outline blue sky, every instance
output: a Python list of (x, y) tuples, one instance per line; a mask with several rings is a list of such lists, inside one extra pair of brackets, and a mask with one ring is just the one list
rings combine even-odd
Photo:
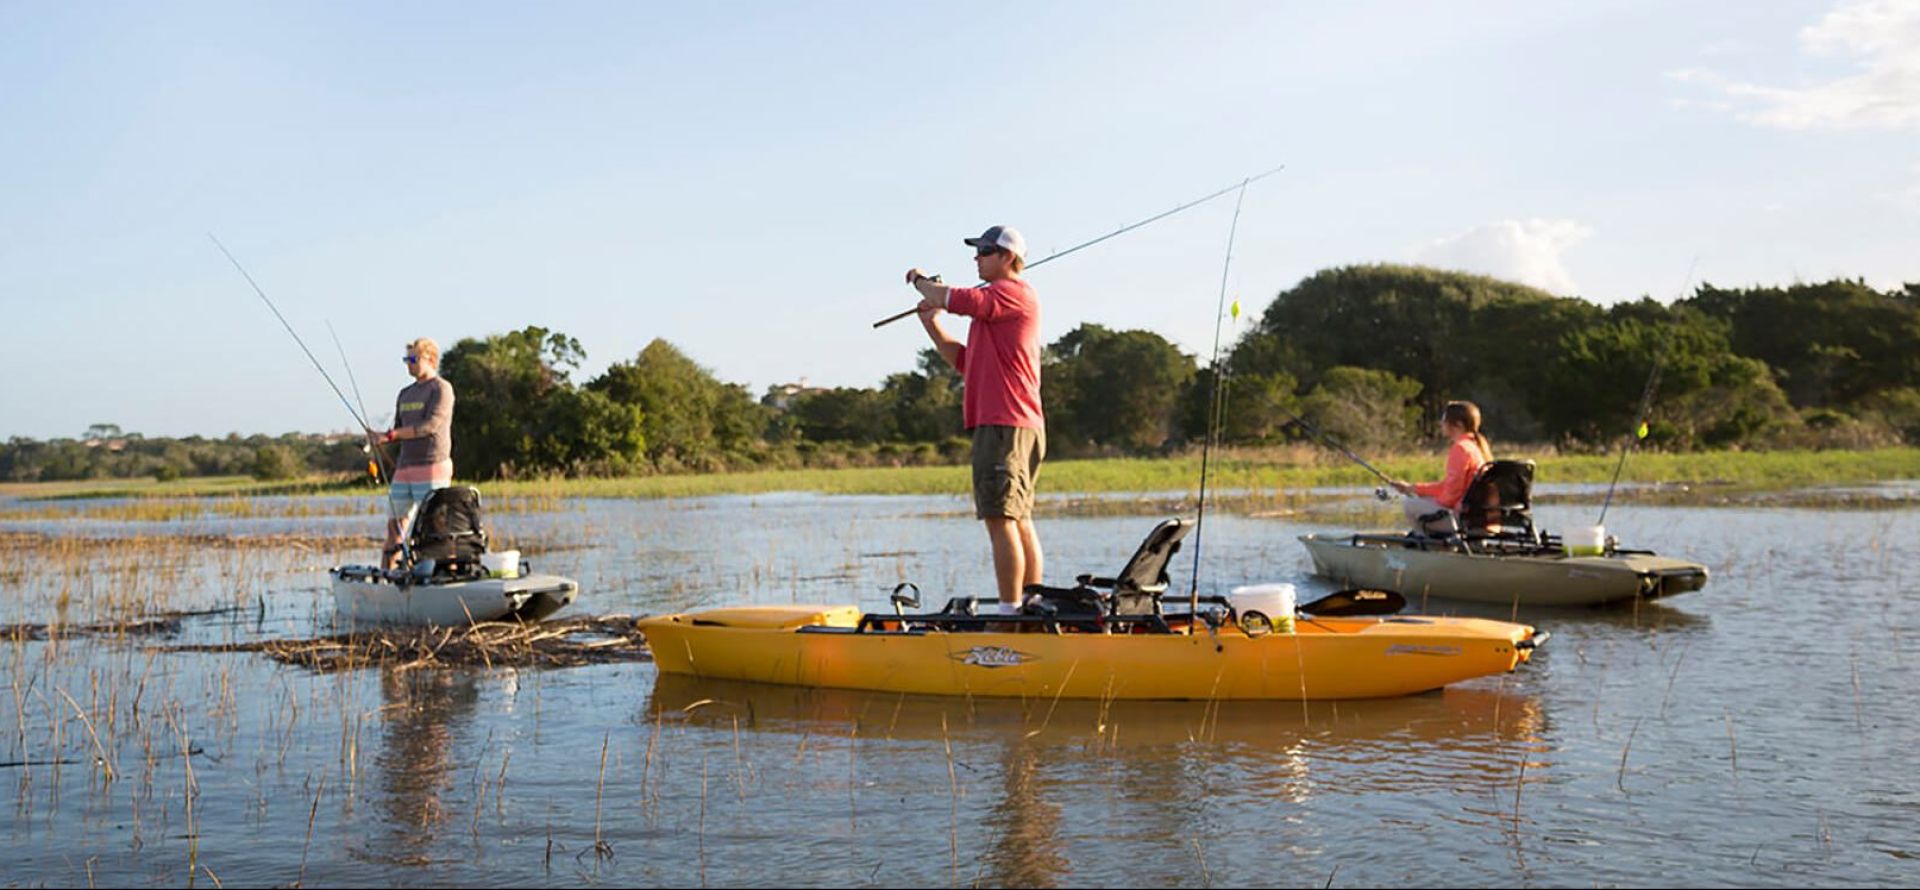
[[(874, 332), (870, 322), (912, 304), (899, 273), (915, 265), (960, 279), (972, 265), (959, 239), (1001, 221), (1022, 228), (1036, 257), (1091, 239), (1281, 163), (1288, 169), (1248, 190), (1228, 286), (1253, 314), (1308, 273), (1351, 262), (1418, 262), (1495, 274), (1600, 302), (1678, 295), (1688, 278), (1735, 286), (1858, 277), (1885, 288), (1920, 276), (1920, 2), (1576, 3), (749, 4), (577, 3), (9, 3), (0, 15), (0, 436), (72, 437), (98, 421), (153, 435), (341, 430), (352, 420), (206, 234), (226, 242), (345, 387), (327, 324), (335, 326), (377, 420), (390, 414), (403, 342), (425, 334), (446, 343), (537, 324), (578, 337), (589, 354), (583, 380), (661, 336), (731, 383), (870, 386), (911, 365), (925, 338), (910, 321)], [(1233, 204), (1230, 196), (1034, 271), (1048, 342), (1083, 322), (1153, 330), (1206, 359)]]

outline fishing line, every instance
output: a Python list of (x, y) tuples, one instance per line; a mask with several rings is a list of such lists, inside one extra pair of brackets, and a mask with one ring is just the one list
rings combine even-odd
[[(1246, 186), (1286, 169), (1284, 164), (1243, 180), (1240, 184), (1228, 186), (1201, 198), (1196, 199), (1144, 220), (1121, 228), (1115, 231), (1025, 265), (1024, 270), (1031, 270), (1051, 261), (1071, 254), (1212, 200), (1240, 188), (1243, 197)], [(916, 307), (873, 323), (875, 329), (914, 314), (918, 311)]]

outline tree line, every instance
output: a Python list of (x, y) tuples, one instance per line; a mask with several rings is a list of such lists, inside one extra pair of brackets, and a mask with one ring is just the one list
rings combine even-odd
[(360, 436), (289, 433), (279, 436), (229, 434), (225, 437), (148, 438), (138, 433), (123, 433), (116, 424), (97, 424), (78, 437), (41, 441), (14, 436), (0, 446), (0, 481), (20, 482), (149, 477), (162, 481), (201, 476), (250, 476), (263, 480), (295, 479), (312, 474), (366, 473)]
[[(1705, 284), (1669, 307), (1647, 298), (1606, 307), (1483, 276), (1406, 265), (1363, 265), (1324, 270), (1279, 293), (1218, 363), (1207, 367), (1155, 332), (1082, 324), (1044, 348), (1043, 383), (1050, 456), (1141, 455), (1189, 447), (1206, 437), (1216, 380), (1221, 398), (1219, 439), (1232, 445), (1278, 444), (1303, 438), (1296, 417), (1358, 449), (1393, 450), (1420, 444), (1448, 399), (1474, 400), (1494, 437), (1583, 451), (1604, 448), (1629, 430), (1651, 379), (1650, 446), (1673, 450), (1787, 447), (1862, 447), (1920, 441), (1920, 284), (1882, 293), (1858, 281), (1730, 289)], [(530, 328), (460, 341), (443, 354), (442, 372), (458, 393), (454, 424), (456, 473), (463, 478), (710, 472), (749, 468), (946, 463), (964, 461), (959, 376), (931, 350), (875, 387), (771, 387), (760, 395), (723, 380), (663, 339), (589, 380), (573, 380), (587, 356), (577, 340), (556, 330)], [(352, 470), (364, 462), (355, 445), (297, 436), (129, 440), (110, 456), (83, 442), (11, 440), (0, 451), (0, 479), (25, 480), (131, 475), (293, 474)]]

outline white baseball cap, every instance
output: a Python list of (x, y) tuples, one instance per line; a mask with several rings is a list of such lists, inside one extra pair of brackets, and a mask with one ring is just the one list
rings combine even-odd
[(996, 225), (989, 228), (978, 238), (965, 238), (963, 243), (976, 248), (989, 247), (1005, 249), (1015, 256), (1024, 259), (1027, 250), (1023, 236), (1013, 227), (1002, 225)]

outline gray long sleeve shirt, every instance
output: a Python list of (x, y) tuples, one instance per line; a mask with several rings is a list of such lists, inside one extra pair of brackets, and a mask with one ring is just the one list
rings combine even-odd
[(443, 377), (435, 376), (409, 384), (397, 396), (394, 427), (415, 427), (422, 433), (420, 437), (401, 440), (395, 466), (402, 467), (436, 464), (451, 458), (451, 420), (455, 399), (452, 387)]

